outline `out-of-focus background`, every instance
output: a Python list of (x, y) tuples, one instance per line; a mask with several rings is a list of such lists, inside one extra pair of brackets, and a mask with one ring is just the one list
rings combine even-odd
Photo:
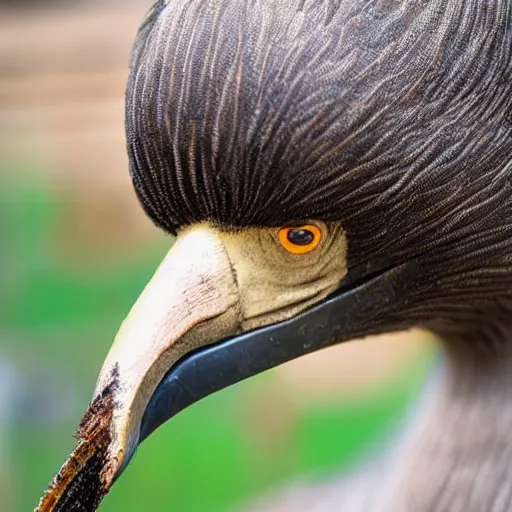
[[(51, 478), (75, 444), (72, 435), (90, 399), (98, 371), (122, 319), (173, 241), (152, 226), (143, 214), (131, 189), (124, 146), (123, 99), (131, 43), (151, 0), (52, 1), (48, 0), (0, 0), (0, 498), (2, 512), (31, 511)], [(225, 511), (289, 482), (299, 475), (327, 476), (347, 468), (391, 429), (420, 392), (432, 358), (431, 342), (424, 333), (407, 333), (339, 346), (294, 362), (206, 399), (180, 414), (146, 441), (131, 465), (102, 505), (103, 511), (176, 510), (182, 512)]]

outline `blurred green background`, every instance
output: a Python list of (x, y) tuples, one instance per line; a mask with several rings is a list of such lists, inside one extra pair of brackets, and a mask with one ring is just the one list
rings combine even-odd
[[(90, 400), (98, 370), (123, 318), (173, 241), (153, 227), (143, 214), (131, 189), (124, 150), (123, 97), (129, 52), (136, 28), (151, 1), (113, 1), (70, 5), (60, 2), (34, 2), (20, 10), (15, 2), (0, 3), (0, 339), (0, 492), (3, 512), (32, 510), (46, 485), (75, 444), (72, 434)], [(103, 511), (176, 510), (188, 512), (233, 510), (300, 475), (329, 475), (346, 469), (389, 431), (421, 390), (433, 354), (426, 334), (411, 333), (351, 344), (315, 354), (228, 389), (189, 408), (147, 440), (102, 507)]]

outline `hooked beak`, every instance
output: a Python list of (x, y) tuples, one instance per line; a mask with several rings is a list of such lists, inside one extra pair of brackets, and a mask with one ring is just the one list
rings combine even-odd
[[(322, 262), (322, 283), (315, 288), (306, 279), (300, 286), (287, 284), (279, 295), (272, 295), (271, 286), (262, 285), (258, 269), (261, 262), (239, 239), (237, 251), (229, 250), (219, 232), (204, 225), (186, 229), (178, 238), (122, 325), (100, 373), (93, 400), (78, 430), (79, 444), (36, 509), (41, 512), (59, 511), (64, 502), (89, 500), (92, 511), (127, 466), (139, 444), (163, 423), (188, 406), (206, 396), (247, 378), (303, 355), (346, 340), (386, 330), (396, 330), (405, 327), (386, 313), (404, 293), (404, 289), (414, 268), (407, 264), (368, 275), (367, 271), (355, 281), (346, 274), (346, 266), (335, 272)], [(253, 304), (251, 315), (247, 305), (249, 295)], [(288, 278), (277, 271), (278, 281)], [(282, 303), (276, 310), (273, 302)], [(250, 267), (251, 256), (256, 266)]]
[(397, 278), (404, 268), (393, 268), (358, 286), (346, 285), (310, 308), (288, 319), (245, 332), (240, 315), (240, 296), (233, 267), (223, 244), (208, 228), (192, 230), (175, 244), (146, 288), (123, 324), (103, 366), (95, 394), (100, 395), (116, 373), (118, 380), (111, 430), (113, 441), (110, 447), (110, 459), (117, 462), (112, 468), (114, 481), (123, 472), (132, 457), (138, 445), (163, 423), (196, 401), (233, 384), (301, 356), (367, 332), (368, 318), (394, 300), (397, 292)]

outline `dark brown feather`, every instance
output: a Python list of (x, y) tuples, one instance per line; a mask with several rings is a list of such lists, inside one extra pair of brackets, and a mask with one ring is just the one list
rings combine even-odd
[(512, 279), (512, 5), (509, 0), (307, 0), (191, 0), (159, 1), (143, 26), (136, 41), (127, 93), (126, 121), (131, 173), (141, 203), (154, 222), (171, 233), (188, 224), (208, 219), (224, 226), (279, 225), (310, 218), (340, 222), (348, 234), (350, 268), (422, 258), (428, 271), (412, 289), (407, 304), (397, 305), (413, 324), (424, 323), (443, 315), (450, 323), (468, 310), (487, 307), (487, 298), (507, 295)]

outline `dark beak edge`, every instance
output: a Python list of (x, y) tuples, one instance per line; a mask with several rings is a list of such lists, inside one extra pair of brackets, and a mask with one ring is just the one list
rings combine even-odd
[[(161, 425), (184, 409), (203, 398), (238, 382), (304, 355), (359, 336), (371, 334), (372, 321), (392, 304), (405, 286), (411, 265), (405, 264), (381, 272), (361, 284), (344, 285), (320, 303), (291, 319), (230, 338), (187, 355), (171, 368), (161, 381), (148, 404), (142, 419), (138, 444), (142, 442)], [(128, 455), (117, 477), (122, 473), (134, 453)], [(396, 330), (406, 327), (399, 325), (393, 326), (388, 324), (389, 330)]]

